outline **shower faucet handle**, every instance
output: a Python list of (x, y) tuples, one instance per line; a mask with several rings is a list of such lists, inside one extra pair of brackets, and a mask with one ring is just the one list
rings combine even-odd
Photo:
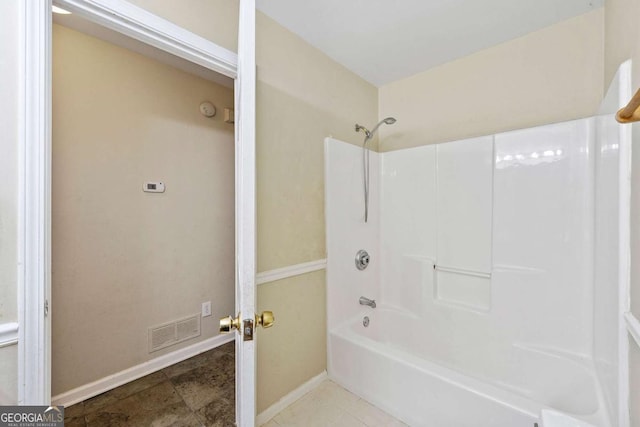
[(366, 250), (359, 250), (356, 255), (355, 260), (355, 264), (357, 269), (360, 270), (364, 270), (369, 265), (370, 261), (370, 256)]

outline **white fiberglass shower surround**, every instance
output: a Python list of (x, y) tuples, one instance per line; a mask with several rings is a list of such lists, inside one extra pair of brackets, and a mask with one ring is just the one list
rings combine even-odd
[[(616, 111), (622, 89), (619, 82), (611, 88), (601, 116), (477, 138), (371, 155), (369, 221), (364, 223), (361, 148), (329, 138), (325, 141), (325, 192), (328, 260), (327, 273), (328, 369), (330, 378), (412, 426), (446, 427), (585, 426), (611, 427), (627, 425), (620, 416), (619, 357), (619, 228), (620, 172), (626, 165), (628, 139), (609, 113)], [(361, 248), (370, 254), (370, 264), (363, 270), (357, 269), (353, 259)], [(361, 296), (376, 301), (375, 308), (358, 303)]]

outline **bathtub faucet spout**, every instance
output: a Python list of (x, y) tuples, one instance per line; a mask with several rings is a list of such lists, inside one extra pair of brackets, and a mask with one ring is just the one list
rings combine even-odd
[(376, 304), (375, 300), (372, 300), (362, 296), (359, 300), (360, 305), (366, 305), (371, 307), (372, 308), (376, 308)]

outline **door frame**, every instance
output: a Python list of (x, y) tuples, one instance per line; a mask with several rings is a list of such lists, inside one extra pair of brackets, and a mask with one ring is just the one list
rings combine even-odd
[[(51, 296), (51, 211), (52, 23), (51, 0), (20, 2), (19, 110), (20, 114), (18, 141), (18, 309), (19, 322), (18, 343), (18, 402), (23, 405), (48, 405), (51, 401), (51, 325), (49, 315)], [(253, 315), (255, 311), (256, 225), (255, 184), (255, 0), (240, 0), (238, 54), (221, 47), (212, 42), (124, 0), (53, 0), (55, 4), (96, 23), (234, 79), (236, 121), (235, 134), (236, 205), (235, 210), (236, 234), (236, 310)], [(239, 427), (249, 427), (255, 424), (255, 344), (236, 339), (236, 416)]]

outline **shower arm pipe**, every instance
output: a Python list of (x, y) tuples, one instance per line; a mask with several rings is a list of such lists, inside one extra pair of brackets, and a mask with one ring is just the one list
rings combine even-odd
[(364, 144), (366, 144), (366, 143), (371, 136), (372, 134), (367, 128), (361, 125), (357, 124), (356, 123), (355, 128), (356, 132), (363, 131), (365, 134), (365, 139)]

